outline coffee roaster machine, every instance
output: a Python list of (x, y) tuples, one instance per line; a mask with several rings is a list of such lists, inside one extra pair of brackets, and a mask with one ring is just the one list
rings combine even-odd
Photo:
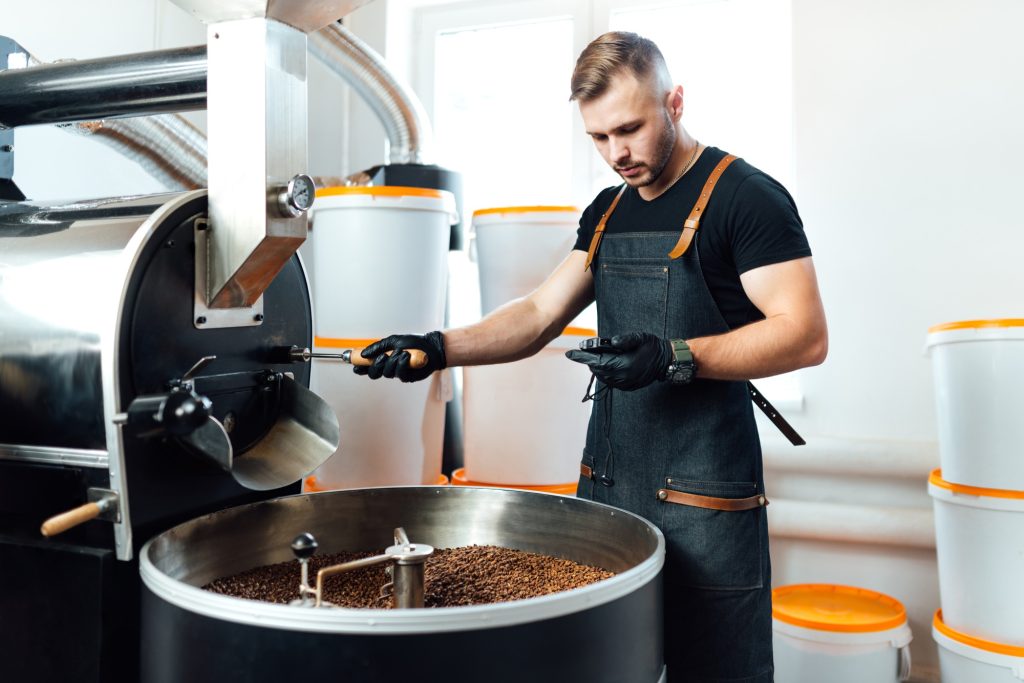
[[(309, 288), (297, 250), (305, 238), (314, 188), (306, 172), (306, 36), (368, 1), (174, 0), (208, 25), (208, 46), (29, 67), (19, 45), (0, 38), (0, 479), (0, 680), (21, 682), (274, 681), (305, 677), (361, 681), (566, 681), (582, 674), (595, 683), (662, 679), (661, 576), (665, 540), (653, 525), (628, 513), (584, 501), (524, 492), (430, 486), (299, 494), (298, 481), (334, 452), (343, 438), (332, 410), (308, 389), (310, 366), (296, 350), (312, 346), (313, 324)], [(618, 575), (587, 588), (511, 603), (465, 608), (354, 611), (256, 603), (202, 591), (205, 581), (262, 564), (292, 560), (298, 533), (313, 531), (324, 552), (382, 547), (397, 526), (419, 543), (443, 546), (489, 542), (605, 566)], [(201, 109), (208, 110), (208, 189), (169, 194), (46, 203), (26, 201), (12, 180), (12, 134), (17, 126), (145, 115)]]
[[(309, 390), (309, 363), (295, 362), (282, 349), (312, 346), (313, 326), (309, 289), (297, 250), (305, 238), (314, 187), (307, 173), (306, 37), (367, 0), (275, 3), (183, 1), (178, 4), (208, 24), (208, 46), (0, 71), (2, 201), (0, 205), (0, 585), (0, 679), (7, 681), (133, 681), (138, 679), (139, 549), (151, 536), (195, 515), (299, 491), (298, 481), (334, 452), (339, 443), (338, 422), (330, 408)], [(150, 196), (44, 203), (25, 201), (12, 179), (14, 128), (22, 126), (204, 109), (208, 110), (209, 190)], [(3, 66), (14, 65), (28, 53), (5, 38)]]

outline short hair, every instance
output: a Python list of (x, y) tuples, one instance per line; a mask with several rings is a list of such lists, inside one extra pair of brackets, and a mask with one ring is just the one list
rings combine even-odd
[(631, 32), (608, 32), (594, 39), (579, 55), (572, 75), (570, 101), (587, 101), (598, 97), (606, 91), (614, 75), (627, 67), (639, 81), (654, 76), (657, 83), (667, 90), (671, 87), (666, 64), (662, 53), (653, 41)]

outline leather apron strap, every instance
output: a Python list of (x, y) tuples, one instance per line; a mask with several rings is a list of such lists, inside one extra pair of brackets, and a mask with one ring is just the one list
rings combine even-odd
[(718, 181), (728, 166), (738, 158), (734, 155), (729, 154), (721, 159), (708, 178), (697, 201), (686, 220), (681, 234), (677, 243), (668, 256), (674, 260), (686, 253), (690, 246), (694, 236), (699, 227), (702, 214)]
[(604, 213), (595, 229), (588, 251), (585, 267), (585, 271), (589, 269), (599, 247), (607, 221), (613, 212), (626, 189), (627, 185), (623, 184), (620, 190), (616, 195), (608, 209)]
[(701, 508), (732, 512), (749, 510), (767, 506), (768, 502), (764, 494), (760, 494), (741, 499), (715, 497), (686, 493), (665, 488), (657, 490), (657, 499), (665, 502)]

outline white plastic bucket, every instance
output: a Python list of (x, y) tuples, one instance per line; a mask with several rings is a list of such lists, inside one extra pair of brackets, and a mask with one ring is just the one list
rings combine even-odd
[(773, 591), (773, 645), (776, 683), (894, 683), (907, 680), (910, 670), (909, 644), (912, 636), (902, 604), (890, 597), (867, 589), (821, 584), (803, 584), (778, 588)]
[(956, 322), (930, 328), (927, 343), (933, 369), (941, 467), (947, 481), (978, 487), (1024, 490), (1024, 393), (1020, 386), (1024, 373), (1024, 319), (1005, 319)]
[(511, 485), (558, 485), (577, 481), (590, 413), (590, 403), (581, 402), (591, 376), (587, 366), (568, 360), (564, 351), (578, 347), (580, 339), (596, 335), (595, 330), (567, 328), (563, 334), (534, 356), (511, 363), (463, 368), (463, 408), (464, 468), (466, 479), (476, 482)]
[(952, 629), (944, 623), (942, 610), (938, 610), (933, 620), (932, 635), (939, 647), (939, 658), (942, 683), (1018, 683), (1024, 679), (1024, 648), (1010, 646), (976, 638)]
[[(446, 401), (450, 399), (451, 385), (449, 371), (438, 372), (428, 380), (412, 383), (383, 379), (375, 381), (353, 374), (351, 366), (337, 361), (314, 359), (311, 389), (331, 405), (338, 417), (340, 432), (340, 445), (337, 451), (314, 472), (318, 489), (332, 489), (398, 485), (435, 484), (441, 472)], [(324, 348), (330, 352), (337, 352), (335, 348)]]
[(479, 262), (481, 304), (482, 314), (486, 315), (504, 303), (528, 294), (541, 284), (571, 251), (576, 239), (580, 211), (574, 206), (521, 206), (481, 209), (473, 213), (470, 254)]
[(945, 623), (952, 629), (988, 640), (1015, 646), (1024, 646), (1024, 492), (962, 486), (944, 480), (941, 471), (935, 470), (929, 478), (929, 492), (933, 499), (940, 594)]
[(443, 325), (446, 299), (447, 261), (451, 225), (455, 220), (455, 200), (451, 193), (439, 190), (385, 186), (319, 188), (313, 211), (313, 273), (312, 290), (316, 316), (316, 336), (332, 338), (377, 338), (392, 333), (411, 332), (420, 333), (438, 329)]
[[(456, 218), (453, 194), (437, 190), (386, 186), (329, 188), (318, 189), (314, 210), (312, 288), (316, 323), (314, 350), (331, 353), (364, 346), (390, 333), (421, 333), (443, 328), (450, 226)], [(334, 360), (313, 360), (311, 388), (328, 402), (337, 414), (341, 433), (339, 450), (312, 474), (319, 489), (436, 483), (441, 470), (445, 409), (451, 387), (448, 373), (438, 373), (428, 381), (408, 384), (389, 380), (374, 381), (352, 374), (352, 367)]]

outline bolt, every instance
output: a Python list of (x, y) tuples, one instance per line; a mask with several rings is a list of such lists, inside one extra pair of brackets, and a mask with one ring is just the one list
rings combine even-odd
[(264, 320), (264, 316), (262, 313), (258, 313), (253, 316), (253, 320), (257, 322), (261, 322)]
[(173, 248), (175, 245), (175, 241), (172, 239), (166, 242), (164, 246), (166, 247), (164, 248)]
[(196, 318), (196, 323), (197, 325), (201, 325), (206, 324), (207, 320), (208, 319), (204, 316), (200, 316)]

